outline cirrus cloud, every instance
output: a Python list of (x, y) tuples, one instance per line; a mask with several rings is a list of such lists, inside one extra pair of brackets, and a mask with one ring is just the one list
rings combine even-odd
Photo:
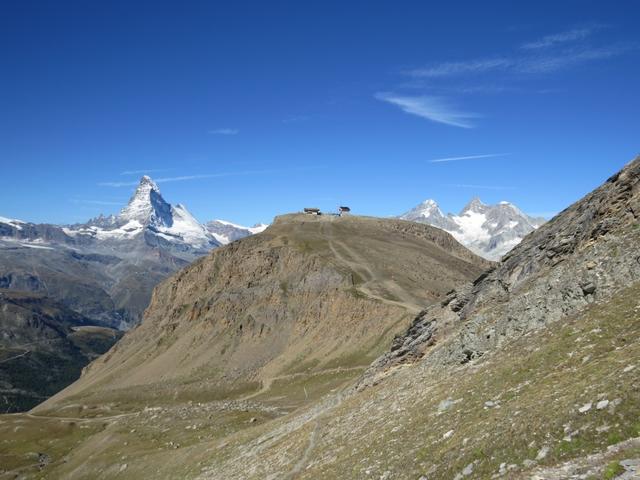
[(398, 107), (406, 113), (412, 114), (435, 122), (467, 129), (475, 126), (470, 120), (476, 118), (481, 116), (475, 113), (459, 111), (454, 107), (443, 97), (431, 96), (415, 96), (401, 95), (389, 92), (379, 92), (374, 95), (376, 99), (389, 103)]

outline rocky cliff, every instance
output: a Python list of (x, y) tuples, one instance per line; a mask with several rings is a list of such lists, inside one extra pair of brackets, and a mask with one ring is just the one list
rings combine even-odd
[(640, 207), (640, 158), (637, 158), (591, 193), (565, 210), (528, 236), (493, 269), (474, 282), (472, 286), (450, 293), (444, 301), (427, 309), (416, 318), (405, 335), (395, 338), (391, 351), (375, 363), (372, 371), (428, 355), (430, 362), (464, 363), (500, 346), (504, 341), (561, 320), (594, 302), (607, 299), (640, 278), (640, 257), (638, 250)]

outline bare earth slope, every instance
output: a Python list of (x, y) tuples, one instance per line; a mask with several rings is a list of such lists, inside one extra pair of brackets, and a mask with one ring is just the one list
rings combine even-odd
[[(350, 478), (455, 480), (481, 478), (537, 479), (633, 477), (640, 454), (640, 260), (640, 159), (636, 159), (617, 175), (530, 235), (492, 270), (448, 296), (422, 287), (430, 282), (429, 272), (461, 271), (468, 263), (463, 250), (440, 256), (449, 236), (434, 237), (417, 250), (405, 246), (417, 237), (435, 235), (434, 230), (411, 231), (401, 221), (377, 226), (374, 219), (352, 219), (354, 225), (322, 218), (282, 218), (266, 233), (217, 251), (159, 287), (142, 326), (127, 334), (122, 344), (93, 364), (81, 380), (27, 416), (0, 417), (0, 451), (9, 474), (28, 472), (39, 478), (343, 479)], [(362, 368), (386, 343), (395, 328), (421, 302), (435, 299), (361, 376)], [(33, 452), (46, 452), (53, 460), (40, 470)], [(417, 270), (437, 258), (448, 268)], [(234, 311), (235, 302), (261, 307), (255, 310)], [(208, 384), (216, 364), (218, 385)], [(277, 319), (279, 336), (267, 319)], [(287, 311), (297, 312), (293, 322)]]
[[(602, 186), (527, 237), (493, 271), (421, 313), (406, 332), (394, 340), (391, 351), (379, 358), (350, 392), (326, 397), (323, 404), (304, 423), (285, 418), (261, 432), (246, 432), (208, 464), (200, 478), (254, 478), (294, 476), (298, 478), (422, 478), (434, 479), (489, 478), (611, 478), (626, 471), (631, 474), (640, 457), (640, 363), (640, 256), (640, 159), (636, 159)], [(260, 460), (248, 460), (258, 451)]]
[(292, 215), (281, 217), (263, 234), (247, 238), (215, 251), (162, 284), (156, 289), (142, 325), (132, 331), (110, 352), (91, 366), (80, 381), (45, 404), (43, 409), (88, 388), (97, 396), (101, 390), (137, 387), (145, 389), (145, 395), (163, 396), (178, 383), (205, 392), (252, 388), (253, 383), (289, 373), (320, 370), (333, 367), (364, 367), (387, 345), (391, 336), (405, 325), (420, 308), (440, 298), (454, 286), (474, 279), (490, 264), (467, 251), (447, 234), (434, 228), (402, 221), (354, 217), (323, 217)]
[[(321, 217), (289, 215), (278, 218), (267, 231), (217, 249), (158, 286), (141, 325), (129, 331), (119, 344), (87, 368), (80, 380), (36, 408), (31, 414), (0, 418), (0, 437), (10, 439), (0, 444), (7, 475), (23, 473), (50, 478), (110, 478), (116, 476), (170, 478), (193, 477), (195, 465), (187, 466), (172, 458), (172, 454), (186, 452), (185, 447), (209, 448), (212, 442), (304, 409), (331, 392), (341, 391), (387, 348), (394, 334), (403, 330), (421, 307), (443, 298), (456, 285), (472, 281), (491, 265), (459, 245), (450, 235), (432, 227), (403, 221), (356, 217)], [(35, 452), (46, 453), (46, 463)]]

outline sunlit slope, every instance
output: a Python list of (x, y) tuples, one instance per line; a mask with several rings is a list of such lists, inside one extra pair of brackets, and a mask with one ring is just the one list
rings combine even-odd
[(159, 399), (198, 392), (206, 398), (218, 397), (230, 391), (255, 389), (268, 379), (298, 372), (317, 372), (338, 367), (365, 367), (389, 345), (391, 337), (403, 328), (420, 309), (438, 299), (455, 286), (473, 280), (490, 264), (469, 252), (446, 233), (431, 227), (402, 221), (355, 217), (289, 215), (280, 218), (265, 232), (218, 249), (165, 282), (156, 289), (142, 325), (127, 334), (113, 350), (91, 365), (81, 380), (42, 406), (40, 410), (74, 400), (80, 394), (83, 402), (100, 403), (106, 398), (117, 401), (120, 389), (138, 388), (141, 398)]

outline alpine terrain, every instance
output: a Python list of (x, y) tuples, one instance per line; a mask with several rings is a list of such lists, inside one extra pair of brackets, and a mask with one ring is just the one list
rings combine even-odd
[[(78, 438), (67, 429), (54, 434), (55, 441), (44, 449), (52, 462), (42, 470), (51, 478), (72, 476), (109, 477), (122, 472), (132, 477), (150, 474), (146, 456), (181, 451), (184, 446), (199, 444), (199, 439), (220, 439), (251, 426), (263, 425), (302, 408), (359, 376), (424, 306), (443, 299), (454, 286), (471, 281), (491, 265), (459, 245), (449, 234), (432, 227), (399, 220), (293, 214), (279, 217), (266, 231), (217, 249), (157, 286), (142, 324), (126, 333), (117, 346), (86, 369), (81, 380), (39, 407), (39, 413), (27, 417), (30, 425), (16, 439), (26, 450), (38, 428), (55, 428), (61, 417), (88, 418)], [(16, 443), (0, 445), (14, 469), (33, 461), (28, 455), (15, 453)], [(117, 461), (122, 455), (139, 460), (137, 464)], [(84, 448), (94, 451), (90, 462), (83, 453)], [(76, 452), (68, 449), (73, 443), (81, 449)], [(125, 441), (127, 453), (118, 454)], [(182, 477), (182, 466), (174, 474)], [(191, 407), (199, 412), (193, 417)]]
[(0, 450), (5, 476), (52, 478), (343, 479), (487, 479), (635, 478), (640, 464), (640, 257), (640, 156), (595, 190), (528, 235), (497, 264), (478, 258), (441, 229), (404, 220), (302, 215), (282, 215), (266, 231), (217, 249), (158, 285), (141, 324), (86, 368), (81, 378), (28, 413), (0, 417)]
[(67, 227), (34, 224), (0, 217), (0, 317), (2, 328), (0, 339), (0, 412), (13, 411), (31, 408), (79, 377), (81, 369), (91, 360), (108, 349), (122, 335), (112, 328), (125, 329), (138, 323), (157, 283), (220, 244), (191, 215), (183, 205), (172, 206), (163, 199), (157, 186), (150, 178), (144, 176), (126, 207), (117, 216), (99, 217), (86, 223)]
[(458, 241), (477, 254), (491, 260), (498, 260), (515, 246), (528, 234), (536, 229), (546, 221), (542, 218), (535, 218), (528, 216), (511, 203), (503, 201), (495, 205), (486, 205), (478, 198), (474, 198), (466, 205), (458, 215), (448, 213), (445, 217), (435, 200), (427, 200), (399, 217), (401, 219), (428, 224), (442, 229), (452, 234)]
[(117, 216), (100, 216), (85, 223), (67, 226), (35, 224), (0, 217), (0, 288), (41, 293), (88, 318), (118, 328), (125, 329), (138, 323), (144, 310), (148, 305), (152, 290), (158, 282), (220, 244), (181, 204), (173, 206), (164, 200), (157, 185), (147, 176), (143, 176), (130, 201)]

